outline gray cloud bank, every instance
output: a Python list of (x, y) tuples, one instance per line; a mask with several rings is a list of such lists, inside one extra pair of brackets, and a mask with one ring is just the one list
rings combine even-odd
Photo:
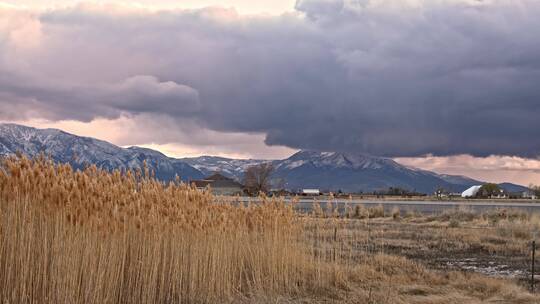
[(297, 12), (275, 17), (238, 15), (232, 10), (213, 8), (197, 10), (155, 12), (87, 5), (38, 13), (0, 9), (0, 17), (9, 21), (0, 26), (0, 119), (44, 118), (54, 120), (70, 119), (88, 121), (98, 117), (114, 118), (124, 115), (164, 115), (183, 125), (192, 125), (217, 131), (265, 133), (267, 144), (321, 150), (358, 151), (393, 157), (466, 154), (481, 156), (496, 154), (538, 158), (540, 150), (540, 2), (532, 0), (470, 1), (419, 1), (406, 5), (399, 1), (357, 1), (301, 0), (296, 5)]

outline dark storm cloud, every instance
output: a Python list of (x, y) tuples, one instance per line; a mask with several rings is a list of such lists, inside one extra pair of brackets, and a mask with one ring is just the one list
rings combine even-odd
[[(405, 6), (401, 1), (353, 1), (301, 0), (295, 5), (298, 13), (272, 17), (239, 16), (232, 10), (214, 9), (149, 13), (142, 11), (117, 12), (95, 7), (80, 7), (39, 15), (42, 35), (39, 46), (25, 53), (6, 52), (0, 60), (0, 110), (24, 102), (47, 118), (88, 120), (94, 117), (117, 117), (123, 113), (167, 115), (179, 121), (191, 121), (202, 127), (220, 131), (264, 132), (267, 144), (323, 150), (361, 151), (378, 155), (401, 156), (470, 154), (480, 156), (495, 154), (535, 157), (540, 155), (540, 19), (540, 3), (536, 1), (420, 1)], [(0, 48), (9, 50), (16, 43), (0, 39)]]
[[(25, 110), (37, 111), (40, 118), (52, 120), (63, 120), (68, 119), (89, 122), (97, 117), (108, 118), (118, 118), (123, 112), (135, 115), (142, 114), (161, 114), (166, 113), (178, 118), (196, 113), (200, 108), (198, 92), (192, 88), (169, 81), (164, 83), (152, 76), (140, 75), (128, 78), (119, 83), (109, 84), (77, 85), (76, 86), (54, 83), (29, 83), (29, 79), (22, 80), (6, 72), (0, 78), (0, 108), (3, 118), (24, 118)], [(14, 117), (14, 111), (10, 111), (9, 108), (15, 108), (20, 113), (19, 117)]]

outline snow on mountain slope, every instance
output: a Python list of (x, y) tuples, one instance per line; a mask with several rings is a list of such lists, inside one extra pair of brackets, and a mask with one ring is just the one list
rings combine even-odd
[(432, 172), (408, 167), (399, 164), (392, 159), (359, 153), (321, 152), (313, 151), (299, 151), (287, 159), (281, 160), (240, 160), (217, 157), (205, 156), (193, 158), (186, 158), (181, 160), (198, 169), (207, 175), (217, 171), (241, 181), (244, 172), (247, 167), (265, 162), (272, 162), (275, 169), (275, 178), (285, 181), (286, 187), (290, 189), (305, 188), (318, 188), (326, 190), (340, 190), (353, 192), (382, 190), (391, 187), (401, 187), (422, 192), (431, 193), (440, 187), (453, 191), (460, 191), (468, 187), (470, 183), (465, 183), (446, 181), (453, 176), (444, 175), (444, 177)]
[(245, 171), (248, 167), (266, 162), (268, 162), (267, 160), (237, 159), (232, 159), (220, 157), (210, 156), (200, 156), (202, 157), (185, 158), (179, 160), (192, 166), (202, 172), (206, 177), (216, 172), (220, 172), (222, 174), (226, 176), (231, 177), (239, 181), (241, 180)]
[(304, 151), (300, 151), (285, 160), (279, 162), (276, 166), (277, 169), (282, 168), (284, 166), (289, 169), (293, 169), (301, 166), (307, 163), (310, 163), (316, 167), (350, 168), (355, 169), (378, 169), (391, 167), (397, 169), (401, 169), (405, 166), (400, 165), (393, 160), (388, 158), (376, 157), (360, 153), (356, 154), (350, 153), (328, 152)]
[(137, 147), (123, 148), (114, 145), (107, 142), (87, 137), (81, 137), (54, 129), (38, 129), (12, 124), (0, 124), (0, 155), (12, 155), (19, 151), (28, 156), (33, 157), (42, 153), (60, 163), (69, 163), (75, 168), (83, 168), (90, 164), (95, 164), (99, 167), (106, 169), (135, 169), (142, 168), (145, 160), (149, 169), (155, 172), (156, 176), (163, 180), (172, 180), (177, 175), (185, 180), (203, 178), (202, 173), (189, 165), (178, 160), (168, 157), (157, 151)]
[(399, 187), (426, 193), (430, 193), (440, 187), (454, 191), (458, 191), (466, 187), (450, 183), (439, 177), (436, 173), (408, 167), (399, 164), (392, 159), (359, 153), (322, 152), (310, 151), (300, 151), (289, 158), (281, 161), (275, 161), (276, 175), (286, 181), (286, 186), (290, 188), (319, 188), (323, 190), (342, 190), (348, 192), (368, 192), (387, 189), (391, 187)]
[[(81, 168), (91, 163), (106, 169), (140, 168), (145, 160), (150, 169), (156, 171), (156, 177), (163, 180), (172, 180), (177, 174), (185, 180), (199, 179), (217, 172), (241, 181), (245, 170), (250, 166), (270, 161), (275, 169), (274, 177), (284, 182), (287, 189), (312, 188), (336, 191), (340, 189), (349, 192), (368, 192), (386, 189), (390, 187), (399, 187), (426, 193), (431, 193), (440, 187), (452, 192), (460, 192), (474, 185), (482, 184), (482, 182), (462, 176), (439, 174), (429, 171), (404, 166), (391, 159), (359, 153), (300, 151), (288, 158), (281, 160), (233, 159), (210, 156), (178, 159), (170, 158), (157, 151), (138, 147), (122, 148), (98, 139), (76, 136), (59, 130), (51, 129), (42, 130), (11, 124), (0, 124), (0, 155), (8, 155), (20, 151), (30, 156), (35, 156), (41, 153), (49, 155), (56, 161), (70, 164), (76, 168)], [(514, 189), (523, 189), (524, 187), (506, 183), (505, 186)]]

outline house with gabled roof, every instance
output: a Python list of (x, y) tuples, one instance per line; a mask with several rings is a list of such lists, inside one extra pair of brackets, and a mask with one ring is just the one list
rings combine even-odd
[(196, 188), (201, 190), (210, 189), (214, 195), (233, 195), (242, 194), (244, 189), (243, 185), (233, 179), (216, 172), (202, 180), (194, 180), (191, 182)]

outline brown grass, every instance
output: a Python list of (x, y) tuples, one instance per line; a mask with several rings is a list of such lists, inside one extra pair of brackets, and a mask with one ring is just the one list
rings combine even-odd
[[(107, 172), (91, 167), (83, 171), (73, 171), (68, 165), (56, 165), (45, 159), (30, 160), (24, 158), (4, 160), (0, 170), (0, 303), (202, 303), (273, 302), (414, 303), (479, 303), (483, 301), (501, 299), (509, 303), (532, 303), (538, 300), (512, 283), (476, 275), (453, 273), (439, 274), (405, 258), (386, 254), (385, 246), (374, 241), (382, 232), (371, 227), (373, 218), (385, 215), (382, 206), (360, 210), (350, 208), (351, 220), (340, 219), (335, 208), (326, 214), (319, 209), (314, 212), (327, 219), (297, 216), (292, 207), (280, 201), (263, 198), (263, 204), (240, 206), (216, 200), (210, 193), (199, 191), (179, 182), (163, 184), (149, 177), (149, 172)], [(366, 238), (358, 237), (358, 231), (366, 232)]]

